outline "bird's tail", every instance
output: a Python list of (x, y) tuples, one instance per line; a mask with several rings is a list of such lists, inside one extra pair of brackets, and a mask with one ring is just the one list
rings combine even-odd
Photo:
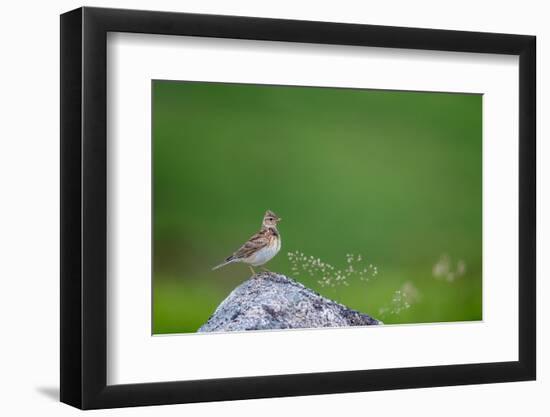
[(212, 268), (212, 270), (216, 270), (228, 264), (235, 262), (236, 260), (237, 259), (232, 256), (226, 258), (224, 262)]

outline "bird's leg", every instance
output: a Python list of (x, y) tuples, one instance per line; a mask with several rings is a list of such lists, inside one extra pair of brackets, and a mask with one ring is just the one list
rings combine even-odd
[(253, 275), (257, 274), (256, 273), (252, 266), (249, 265), (249, 267)]
[(265, 267), (261, 267), (261, 268), (263, 271), (271, 273), (272, 272)]

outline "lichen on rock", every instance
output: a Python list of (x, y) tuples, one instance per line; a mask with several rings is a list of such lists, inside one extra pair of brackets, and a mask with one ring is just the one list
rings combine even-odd
[(383, 323), (365, 314), (357, 311), (322, 296), (292, 279), (280, 274), (266, 272), (255, 275), (234, 289), (224, 301), (219, 305), (214, 313), (204, 325), (199, 328), (197, 332), (218, 332), (256, 330), (338, 327), (375, 325)]

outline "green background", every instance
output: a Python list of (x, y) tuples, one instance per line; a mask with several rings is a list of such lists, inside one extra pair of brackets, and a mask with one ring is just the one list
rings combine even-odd
[[(162, 81), (153, 81), (154, 266), (153, 277), (153, 334), (193, 332), (205, 322), (231, 290), (251, 276), (246, 264), (233, 264), (216, 271), (210, 271), (259, 229), (263, 213), (269, 208), (283, 218), (279, 228), (283, 239), (282, 250), (266, 267), (293, 277), (321, 294), (380, 319), (387, 323), (408, 323), (481, 320), (482, 309), (482, 95)], [(346, 254), (361, 254), (366, 263), (376, 266), (379, 273), (367, 281), (350, 277), (347, 286), (324, 287), (318, 282), (321, 277), (304, 274), (293, 275), (287, 253), (296, 251), (311, 255), (340, 268), (346, 267)], [(451, 273), (458, 261), (467, 266), (462, 276), (434, 277), (433, 267), (444, 254), (451, 259)], [(395, 293), (402, 288), (414, 290), (404, 303)]]

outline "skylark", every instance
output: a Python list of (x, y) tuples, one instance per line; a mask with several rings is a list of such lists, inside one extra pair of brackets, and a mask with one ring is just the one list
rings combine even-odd
[(222, 263), (212, 268), (215, 270), (230, 263), (240, 262), (248, 264), (253, 274), (256, 274), (252, 266), (259, 266), (263, 265), (273, 258), (279, 251), (281, 247), (281, 236), (277, 229), (277, 224), (281, 219), (273, 212), (268, 210), (263, 217), (262, 226), (259, 232), (254, 235), (242, 246)]

